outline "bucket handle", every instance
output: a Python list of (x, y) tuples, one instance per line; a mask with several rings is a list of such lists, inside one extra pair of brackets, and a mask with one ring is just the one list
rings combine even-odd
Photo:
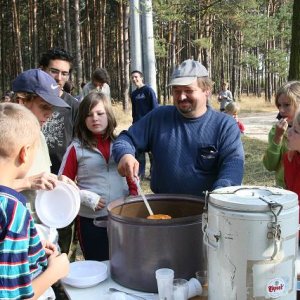
[[(203, 241), (205, 245), (213, 249), (213, 250), (217, 250), (219, 247), (220, 233), (217, 233), (213, 232), (207, 228), (206, 227), (203, 237)], [(209, 238), (209, 235), (213, 236), (215, 244), (212, 243)]]
[(226, 195), (230, 194), (234, 194), (240, 191), (247, 190), (251, 190), (254, 188), (258, 190), (268, 191), (272, 195), (279, 196), (277, 195), (282, 195), (284, 194), (280, 191), (275, 191), (267, 187), (251, 186), (242, 186), (238, 187), (234, 190), (222, 191), (214, 190), (210, 192), (207, 193), (211, 194)]
[[(203, 240), (204, 244), (209, 247), (213, 249), (213, 250), (217, 250), (219, 247), (219, 242), (221, 235), (221, 233), (219, 232), (214, 232), (208, 228), (208, 218), (207, 213), (203, 213), (202, 216), (202, 222)], [(215, 239), (214, 243), (211, 242), (209, 236), (211, 236)]]
[(279, 251), (280, 251), (282, 239), (281, 238), (281, 227), (279, 223), (278, 222), (278, 217), (283, 209), (283, 205), (274, 201), (270, 200), (266, 196), (262, 196), (258, 198), (268, 205), (269, 209), (272, 214), (274, 218), (274, 221), (270, 223), (271, 224), (267, 227), (272, 230), (268, 232), (268, 234), (267, 238), (269, 239), (273, 239), (274, 241), (274, 248), (273, 253), (270, 258), (272, 260), (276, 259), (276, 257)]

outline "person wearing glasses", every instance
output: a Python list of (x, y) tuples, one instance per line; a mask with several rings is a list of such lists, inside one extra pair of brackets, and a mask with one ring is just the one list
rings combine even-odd
[(51, 170), (53, 174), (58, 174), (62, 159), (67, 147), (71, 143), (73, 136), (75, 122), (78, 112), (79, 104), (77, 100), (63, 89), (65, 84), (69, 80), (73, 59), (64, 49), (52, 48), (42, 55), (39, 64), (42, 70), (52, 76), (59, 86), (59, 95), (72, 109), (59, 109), (54, 112), (51, 119), (47, 122), (43, 128), (43, 130), (48, 146), (52, 165)]
[[(40, 68), (54, 78), (58, 86), (59, 91), (59, 95), (70, 107), (70, 109), (64, 108), (57, 108), (53, 113), (50, 119), (43, 125), (43, 132), (45, 136), (49, 151), (52, 166), (51, 167), (51, 172), (57, 175), (65, 152), (72, 140), (75, 126), (76, 119), (78, 114), (79, 102), (72, 96), (63, 89), (65, 83), (69, 80), (73, 59), (71, 55), (63, 49), (59, 48), (53, 48), (42, 54), (39, 62)], [(75, 253), (72, 251), (75, 245), (71, 247), (74, 237), (74, 223), (65, 228), (59, 229), (59, 245), (61, 248), (62, 252), (68, 253), (70, 260), (75, 259)]]

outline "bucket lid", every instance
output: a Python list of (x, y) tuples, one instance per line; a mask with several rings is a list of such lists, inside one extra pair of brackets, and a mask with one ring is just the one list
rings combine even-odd
[(298, 205), (298, 197), (296, 193), (286, 190), (278, 188), (269, 187), (261, 186), (233, 186), (213, 190), (209, 195), (209, 203), (226, 208), (227, 209), (239, 211), (260, 211), (264, 212), (269, 210), (269, 203), (274, 205), (279, 204), (284, 209), (288, 209), (294, 207)]

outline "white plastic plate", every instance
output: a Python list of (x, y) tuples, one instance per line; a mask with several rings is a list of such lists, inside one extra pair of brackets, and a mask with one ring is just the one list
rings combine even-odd
[(74, 262), (70, 264), (70, 270), (69, 274), (65, 277), (61, 279), (62, 282), (71, 286), (79, 288), (84, 288), (91, 287), (105, 280), (108, 276), (108, 270), (107, 265), (101, 262), (90, 260), (86, 260), (84, 261), (80, 261)]
[(60, 181), (54, 189), (49, 191), (43, 190), (38, 190), (35, 205), (37, 214), (42, 223), (50, 227), (57, 228), (62, 228), (67, 226), (74, 220), (77, 215), (79, 211), (80, 205), (80, 198), (79, 191), (75, 188), (69, 184)]

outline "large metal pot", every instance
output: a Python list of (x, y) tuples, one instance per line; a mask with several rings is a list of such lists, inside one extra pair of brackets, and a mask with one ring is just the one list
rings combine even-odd
[(155, 275), (155, 270), (162, 268), (172, 268), (175, 272), (175, 277), (189, 279), (195, 276), (195, 271), (206, 269), (207, 261), (206, 250), (203, 243), (202, 228), (202, 214), (204, 206), (204, 199), (197, 197), (186, 195), (154, 194), (156, 195), (147, 195), (151, 207), (154, 213), (167, 214), (171, 215), (173, 219), (167, 220), (147, 220), (148, 212), (141, 198), (137, 197), (115, 200), (108, 205), (108, 230), (110, 249), (110, 258), (111, 276), (115, 281), (124, 286), (133, 289), (149, 292), (157, 292), (157, 287)]

